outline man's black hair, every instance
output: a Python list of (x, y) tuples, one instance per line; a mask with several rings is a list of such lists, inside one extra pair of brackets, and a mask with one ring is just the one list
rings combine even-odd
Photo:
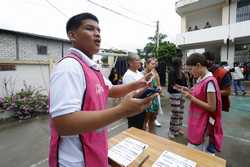
[(206, 60), (209, 60), (214, 62), (215, 60), (215, 55), (213, 53), (209, 52), (204, 52), (203, 55), (205, 56)]
[(194, 66), (198, 64), (199, 63), (203, 66), (207, 66), (207, 62), (205, 56), (199, 53), (195, 53), (191, 54), (188, 58), (186, 62), (186, 65), (190, 66)]
[(90, 13), (83, 13), (76, 15), (70, 18), (67, 23), (66, 26), (66, 32), (68, 33), (69, 31), (73, 31), (80, 27), (82, 21), (85, 20), (89, 19), (92, 20), (97, 21), (95, 22), (99, 23), (98, 18), (94, 15)]

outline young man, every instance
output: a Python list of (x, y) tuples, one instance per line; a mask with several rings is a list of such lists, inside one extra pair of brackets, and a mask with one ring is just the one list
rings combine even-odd
[(212, 54), (208, 52), (203, 53), (207, 61), (208, 70), (213, 73), (213, 75), (216, 79), (220, 88), (221, 92), (222, 104), (222, 110), (228, 112), (229, 112), (230, 105), (230, 101), (229, 97), (231, 93), (231, 90), (232, 78), (229, 71), (227, 71), (224, 67), (220, 67), (220, 66), (215, 64), (215, 56)]
[[(149, 75), (137, 81), (127, 85), (113, 86), (100, 72), (97, 65), (91, 57), (99, 51), (101, 39), (100, 34), (100, 30), (97, 17), (89, 13), (82, 13), (69, 19), (66, 28), (68, 36), (73, 46), (55, 68), (50, 81), (50, 120), (51, 134), (49, 158), (49, 167), (87, 167), (98, 166), (107, 167), (108, 163), (107, 150), (108, 152), (107, 139), (107, 131), (105, 126), (121, 118), (137, 114), (143, 111), (145, 107), (149, 106), (153, 96), (143, 99), (139, 99), (133, 98), (136, 93), (131, 91), (148, 86), (146, 79)], [(106, 105), (108, 96), (113, 97), (120, 97), (125, 95), (130, 92), (119, 105), (112, 108), (106, 109)]]

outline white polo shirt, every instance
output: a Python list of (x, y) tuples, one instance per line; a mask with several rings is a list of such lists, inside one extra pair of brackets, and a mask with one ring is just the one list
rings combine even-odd
[(129, 69), (128, 69), (124, 75), (123, 78), (123, 84), (128, 84), (132, 82), (134, 82), (142, 78), (143, 76), (143, 74), (141, 72), (137, 71), (135, 72)]
[[(86, 89), (86, 82), (84, 73), (81, 66), (79, 62), (72, 58), (66, 58), (56, 65), (50, 79), (50, 110), (49, 112), (52, 118), (68, 114), (75, 112), (79, 112), (81, 110), (83, 95)], [(64, 166), (83, 167), (84, 161), (82, 151), (81, 143), (77, 134), (72, 136), (61, 136), (59, 147), (59, 152), (58, 159), (60, 166)], [(88, 65), (93, 68), (98, 69), (98, 65), (92, 60), (79, 50), (71, 47), (68, 51), (73, 50), (81, 55), (82, 60)], [(105, 84), (111, 89), (112, 85), (110, 81), (104, 77)]]

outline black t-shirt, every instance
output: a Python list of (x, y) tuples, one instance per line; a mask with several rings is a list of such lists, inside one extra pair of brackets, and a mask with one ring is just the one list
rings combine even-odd
[(172, 70), (168, 73), (168, 92), (171, 93), (180, 93), (180, 92), (174, 89), (173, 88), (174, 85), (177, 84), (183, 86), (187, 86), (187, 80), (184, 73), (182, 71), (181, 74), (178, 78), (178, 75), (176, 71)]

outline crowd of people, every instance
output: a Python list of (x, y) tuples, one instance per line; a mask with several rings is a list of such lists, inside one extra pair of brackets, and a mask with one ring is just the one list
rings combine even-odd
[[(204, 54), (195, 53), (188, 57), (186, 64), (186, 68), (184, 71), (182, 59), (178, 56), (172, 60), (172, 66), (168, 73), (168, 91), (170, 95), (171, 113), (168, 136), (172, 139), (180, 135), (184, 135), (184, 131), (182, 128), (184, 112), (189, 112), (187, 136), (188, 140), (188, 146), (203, 151), (213, 154), (222, 150), (221, 149), (223, 140), (223, 131), (221, 121), (221, 111), (229, 112), (230, 104), (230, 99), (232, 80), (231, 72), (222, 66), (215, 64), (215, 56), (208, 52), (202, 53)], [(157, 64), (157, 60), (150, 56), (145, 62), (144, 68), (141, 72), (137, 70), (142, 68), (139, 56), (135, 54), (128, 54), (128, 62), (129, 68), (123, 77), (123, 85), (140, 79), (146, 74), (152, 72), (155, 77), (151, 82), (150, 86), (160, 88), (159, 76), (156, 70)], [(128, 117), (128, 127), (134, 127), (148, 131), (155, 134), (154, 130), (155, 126), (154, 121), (156, 120), (160, 107), (160, 100), (155, 97), (152, 101), (151, 105), (141, 113), (132, 117)], [(185, 98), (190, 101), (190, 106), (188, 111), (184, 111)]]
[[(73, 46), (68, 51), (64, 57), (58, 62), (51, 76), (49, 100), (50, 126), (49, 167), (58, 167), (72, 166), (76, 167), (93, 166), (97, 166), (108, 167), (108, 158), (107, 125), (122, 118), (128, 118), (128, 127), (134, 127), (155, 133), (155, 121), (159, 112), (161, 112), (160, 95), (157, 93), (145, 98), (137, 98), (139, 94), (149, 87), (158, 88), (162, 91), (160, 83), (160, 78), (156, 69), (158, 64), (157, 60), (153, 57), (148, 58), (143, 66), (139, 57), (136, 53), (129, 53), (127, 58), (128, 68), (123, 77), (118, 75), (115, 68), (112, 69), (108, 80), (101, 73), (99, 67), (92, 59), (93, 55), (99, 51), (101, 40), (99, 22), (96, 16), (90, 13), (83, 13), (74, 16), (69, 19), (66, 26), (66, 31)], [(174, 138), (179, 135), (185, 135), (182, 126), (184, 112), (189, 112), (187, 135), (189, 147), (213, 154), (222, 150), (223, 132), (221, 120), (223, 110), (229, 112), (230, 102), (229, 98), (232, 82), (230, 70), (226, 70), (225, 68), (214, 64), (214, 56), (209, 53), (200, 54), (195, 52), (186, 61), (186, 69), (188, 73), (184, 72), (181, 58), (175, 58), (172, 62), (172, 68), (169, 72), (168, 81), (168, 92), (170, 93), (171, 113), (169, 133), (168, 134), (170, 138)], [(119, 104), (110, 108), (106, 108), (108, 97), (118, 98), (123, 97)], [(188, 111), (184, 111), (185, 98), (191, 102)], [(233, 72), (238, 73), (238, 69), (235, 67)], [(236, 86), (240, 83), (234, 78)]]

